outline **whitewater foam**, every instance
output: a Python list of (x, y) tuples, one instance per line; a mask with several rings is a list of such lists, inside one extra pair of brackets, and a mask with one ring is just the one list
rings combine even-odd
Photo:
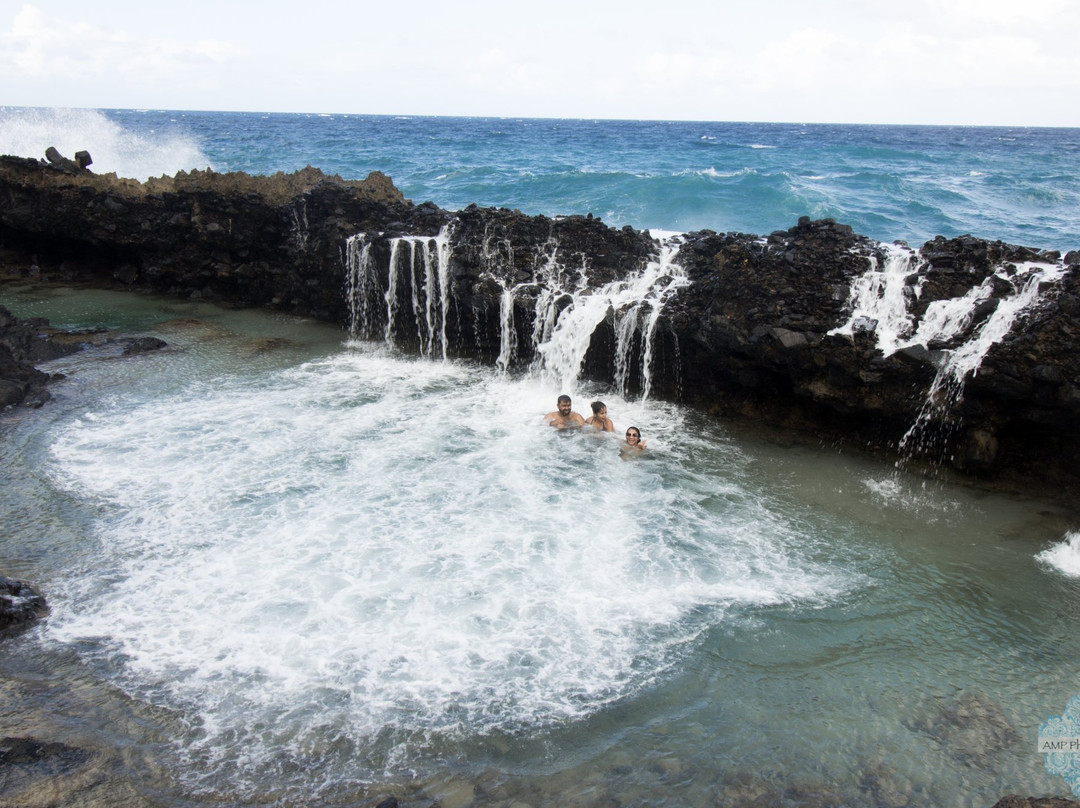
[(90, 170), (99, 174), (114, 172), (119, 176), (143, 180), (153, 176), (172, 175), (181, 170), (204, 169), (212, 165), (194, 138), (188, 135), (150, 133), (143, 135), (116, 124), (102, 111), (85, 109), (0, 107), (0, 153), (42, 159), (50, 146), (56, 147), (62, 155), (71, 158), (80, 150), (90, 151), (93, 162)]
[[(207, 381), (186, 394), (91, 413), (70, 426), (53, 445), (55, 481), (99, 503), (98, 549), (57, 598), (47, 635), (57, 642), (77, 644), (88, 659), (112, 671), (131, 694), (189, 713), (194, 734), (181, 742), (187, 755), (211, 756), (222, 764), (256, 771), (283, 748), (306, 749), (333, 735), (389, 763), (393, 753), (492, 732), (527, 732), (587, 715), (656, 681), (706, 627), (722, 619), (727, 608), (831, 596), (851, 579), (801, 557), (799, 529), (754, 498), (707, 508), (699, 503), (732, 485), (711, 474), (681, 477), (679, 412), (653, 409), (604, 394), (618, 424), (637, 423), (648, 437), (654, 459), (624, 464), (610, 436), (557, 435), (538, 418), (555, 402), (553, 388), (451, 363), (401, 360), (367, 346), (259, 380)], [(616, 502), (589, 496), (592, 490), (619, 492)]]
[(1056, 569), (1060, 572), (1071, 577), (1080, 577), (1080, 532), (1069, 532), (1062, 541), (1036, 555), (1036, 559)]

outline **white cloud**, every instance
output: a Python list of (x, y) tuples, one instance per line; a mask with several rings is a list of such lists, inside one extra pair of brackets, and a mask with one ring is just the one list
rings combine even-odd
[(794, 32), (783, 39), (764, 43), (747, 66), (745, 78), (757, 91), (790, 90), (807, 88), (828, 80), (836, 80), (849, 64), (859, 45), (831, 31), (819, 29), (807, 29)]
[(37, 7), (25, 4), (13, 19), (10, 31), (0, 39), (3, 45), (0, 64), (9, 81), (41, 81), (54, 80), (84, 87), (101, 80), (145, 87), (164, 82), (171, 86), (179, 82), (201, 80), (200, 72), (209, 67), (217, 69), (245, 55), (245, 49), (232, 43), (211, 39), (184, 40), (158, 36), (146, 37), (122, 30), (102, 28), (83, 22), (57, 17), (48, 17)]
[(1024, 0), (1020, 2), (1013, 0), (926, 0), (929, 11), (945, 22), (965, 26), (981, 23), (988, 23), (998, 26), (1024, 25), (1050, 22), (1061, 17), (1069, 8), (1069, 0)]
[(359, 4), (342, 0), (309, 0), (300, 6), (267, 0), (258, 8), (209, 0), (190, 0), (183, 8), (125, 0), (100, 0), (92, 7), (75, 0), (22, 4), (0, 0), (0, 103), (57, 106), (118, 106), (376, 113), (852, 121), (886, 115), (889, 122), (1080, 124), (1074, 98), (1080, 88), (1080, 57), (1060, 42), (1063, 34), (1080, 26), (1080, 2), (1069, 0), (914, 0), (902, 5), (890, 0), (734, 0), (730, 3), (672, 0), (662, 14), (642, 0), (596, 0), (587, 4), (553, 0), (541, 7), (477, 1), (413, 0), (407, 7)]
[(649, 52), (637, 58), (634, 63), (634, 69), (640, 79), (661, 88), (714, 81), (721, 78), (735, 67), (731, 59), (721, 52), (699, 53), (666, 50)]

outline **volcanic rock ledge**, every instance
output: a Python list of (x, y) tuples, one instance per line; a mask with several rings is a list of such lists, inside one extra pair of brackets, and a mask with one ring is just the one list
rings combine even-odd
[[(886, 357), (876, 344), (871, 323), (848, 334), (835, 333), (850, 315), (852, 282), (885, 260), (886, 247), (830, 220), (803, 219), (792, 228), (763, 236), (705, 231), (684, 235), (675, 258), (692, 281), (668, 299), (654, 335), (651, 395), (683, 401), (717, 414), (740, 415), (794, 428), (810, 440), (847, 441), (898, 453), (903, 439), (903, 459), (952, 467), (1017, 486), (1052, 485), (1055, 492), (1080, 492), (1080, 253), (1060, 254), (968, 237), (934, 239), (921, 247), (909, 294), (913, 316), (923, 317), (934, 302), (959, 298), (982, 284), (994, 289), (951, 342), (905, 348)], [(356, 311), (384, 308), (384, 322), (360, 335), (378, 337), (390, 317), (404, 350), (423, 350), (422, 289), (418, 269), (389, 285), (391, 259), (405, 243), (431, 245), (440, 232), (451, 240), (440, 335), (446, 354), (491, 363), (506, 359), (505, 336), (532, 334), (553, 259), (587, 291), (638, 272), (657, 255), (658, 245), (646, 232), (608, 227), (592, 216), (545, 217), (474, 206), (455, 213), (407, 201), (386, 176), (376, 173), (361, 181), (345, 181), (313, 169), (267, 177), (194, 171), (141, 183), (82, 170), (65, 172), (36, 160), (0, 156), (0, 261), (11, 270), (62, 280), (94, 281), (241, 306), (269, 307), (314, 317), (357, 330)], [(992, 348), (952, 402), (927, 401), (944, 355), (970, 337), (1010, 293), (995, 272), (1027, 262), (1053, 263), (1060, 275)], [(614, 313), (596, 331), (583, 364), (586, 375), (605, 382), (614, 379)], [(350, 297), (349, 239), (363, 233), (370, 260), (380, 274), (363, 302)], [(528, 366), (537, 347), (519, 339), (508, 370)], [(629, 395), (641, 389), (640, 371), (625, 382)], [(572, 304), (563, 292), (558, 307)]]

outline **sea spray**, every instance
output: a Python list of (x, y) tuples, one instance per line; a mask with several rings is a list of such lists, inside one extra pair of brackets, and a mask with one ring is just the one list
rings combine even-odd
[(1036, 559), (1056, 569), (1060, 572), (1071, 577), (1080, 577), (1080, 532), (1069, 532), (1062, 541), (1048, 548), (1037, 554)]
[(205, 169), (213, 166), (198, 139), (187, 131), (160, 131), (153, 129), (143, 132), (118, 124), (102, 111), (85, 109), (0, 107), (0, 153), (40, 159), (44, 158), (46, 149), (53, 145), (68, 159), (81, 150), (89, 151), (93, 160), (91, 171), (100, 174), (114, 172), (119, 176), (142, 181), (155, 176), (172, 175), (182, 170)]

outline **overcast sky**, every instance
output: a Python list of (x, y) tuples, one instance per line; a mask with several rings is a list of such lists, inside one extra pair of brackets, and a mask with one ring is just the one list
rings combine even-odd
[(307, 0), (246, 2), (187, 0), (183, 3), (113, 0), (0, 0), (0, 106), (40, 106), (529, 117), (1080, 126), (1080, 51), (1073, 42), (1080, 27), (1079, 0), (721, 0), (646, 2), (635, 0), (551, 0), (535, 3), (410, 0)]

